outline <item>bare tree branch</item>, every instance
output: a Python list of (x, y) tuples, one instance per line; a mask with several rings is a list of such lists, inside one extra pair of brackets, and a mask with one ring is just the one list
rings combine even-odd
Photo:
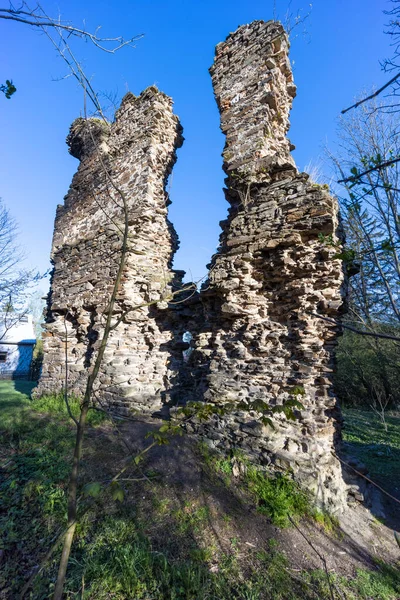
[[(86, 39), (91, 42), (98, 48), (104, 52), (113, 54), (125, 46), (131, 46), (136, 42), (143, 38), (143, 34), (139, 34), (126, 40), (121, 36), (113, 37), (101, 37), (96, 33), (100, 28), (99, 26), (94, 33), (77, 27), (71, 24), (49, 16), (45, 14), (40, 4), (37, 4), (35, 8), (31, 9), (25, 1), (22, 5), (28, 10), (9, 8), (0, 8), (0, 19), (10, 20), (42, 29), (53, 28), (66, 32), (70, 36), (74, 36)], [(114, 47), (109, 48), (104, 44), (110, 44)]]
[(383, 488), (368, 477), (356, 469), (348, 463), (345, 461), (334, 452), (331, 454), (347, 467), (353, 470), (357, 475), (361, 477), (381, 491), (385, 495), (390, 498), (397, 503), (400, 504), (400, 500), (392, 495)]
[[(400, 161), (400, 157), (398, 157), (381, 163), (374, 166), (363, 172), (356, 175), (353, 175), (343, 179), (338, 180), (337, 183), (349, 183), (353, 182), (362, 177), (378, 170), (379, 169), (387, 167)], [(379, 186), (382, 187), (384, 186)]]
[(333, 589), (333, 585), (331, 579), (330, 573), (329, 573), (325, 557), (323, 556), (315, 546), (308, 538), (300, 528), (289, 514), (288, 518), (291, 523), (305, 540), (317, 555), (320, 559), (323, 565), (328, 584), (331, 600), (335, 600)]
[(341, 111), (341, 114), (344, 114), (351, 110), (351, 109), (356, 108), (362, 104), (377, 97), (380, 93), (395, 82), (400, 78), (400, 73), (399, 71), (396, 75), (380, 88), (373, 93), (366, 97), (360, 100), (351, 106)]
[(344, 324), (340, 321), (320, 315), (316, 313), (310, 312), (311, 315), (323, 320), (327, 322), (349, 330), (360, 335), (391, 340), (398, 342), (400, 342), (400, 337), (395, 336), (387, 334), (383, 334), (372, 332), (363, 331), (355, 328), (349, 325)]
[(68, 394), (68, 335), (67, 320), (68, 312), (64, 316), (65, 340), (65, 346), (64, 350), (65, 354), (65, 376), (64, 395), (64, 399), (69, 417), (70, 417), (78, 428), (78, 421), (73, 414), (70, 406)]

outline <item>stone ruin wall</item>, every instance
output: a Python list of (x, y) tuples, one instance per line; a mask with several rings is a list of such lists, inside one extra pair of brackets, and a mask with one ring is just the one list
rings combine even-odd
[[(218, 405), (251, 403), (260, 399), (274, 406), (285, 401), (296, 387), (305, 391), (296, 421), (289, 421), (282, 415), (274, 415), (274, 428), (262, 424), (258, 413), (240, 408), (193, 428), (213, 446), (226, 452), (237, 446), (262, 465), (293, 470), (297, 479), (317, 496), (320, 503), (333, 510), (342, 509), (345, 493), (340, 466), (331, 453), (339, 436), (340, 415), (332, 389), (333, 354), (337, 330), (314, 315), (337, 317), (343, 306), (344, 280), (341, 263), (335, 256), (338, 250), (321, 240), (321, 234), (338, 241), (338, 205), (325, 188), (310, 182), (307, 174), (298, 172), (290, 152), (293, 148), (287, 137), (289, 114), (296, 91), (289, 62), (287, 37), (280, 23), (259, 21), (241, 27), (218, 46), (211, 74), (226, 141), (224, 156), (229, 214), (222, 226), (219, 250), (212, 260), (209, 278), (199, 296), (188, 292), (189, 300), (168, 305), (165, 301), (127, 314), (111, 336), (97, 386), (103, 401), (119, 410), (152, 411), (194, 399)], [(171, 289), (178, 290), (183, 273), (172, 269), (172, 258), (178, 239), (167, 217), (165, 182), (175, 160), (175, 150), (182, 144), (181, 127), (172, 112), (170, 99), (151, 87), (136, 98), (128, 93), (111, 126), (91, 120), (74, 122), (69, 139), (71, 153), (82, 161), (63, 206), (58, 207), (52, 253), (54, 268), (47, 317), (44, 367), (37, 394), (63, 387), (65, 375), (65, 323), (68, 330), (68, 377), (75, 392), (80, 393), (98, 345), (111, 290), (120, 243), (118, 202), (106, 178), (104, 165), (128, 197), (131, 245), (115, 316), (137, 304), (158, 300)], [(189, 364), (182, 361), (182, 333), (188, 330), (195, 336)]]
[[(61, 390), (65, 384), (65, 339), (67, 330), (68, 352), (68, 386), (71, 391), (81, 395), (102, 336), (108, 305), (118, 267), (122, 244), (123, 220), (122, 201), (118, 189), (124, 193), (128, 203), (129, 225), (128, 253), (120, 291), (117, 300), (114, 321), (123, 315), (123, 320), (110, 335), (96, 387), (101, 391), (102, 402), (121, 411), (158, 409), (166, 398), (173, 375), (173, 342), (167, 302), (163, 301), (183, 274), (172, 270), (172, 257), (178, 246), (177, 234), (167, 217), (168, 196), (165, 189), (168, 176), (176, 159), (176, 149), (183, 144), (182, 128), (177, 117), (172, 114), (172, 100), (153, 87), (145, 90), (138, 98), (129, 93), (125, 96), (112, 124), (93, 119), (78, 119), (73, 123), (67, 140), (71, 154), (81, 161), (64, 202), (57, 210), (51, 257), (54, 267), (48, 301), (46, 331), (44, 335), (44, 361), (42, 375), (35, 395)], [(154, 303), (137, 310), (131, 308), (147, 303)]]
[(321, 240), (321, 235), (338, 243), (338, 203), (324, 187), (312, 183), (306, 173), (299, 173), (290, 154), (292, 147), (286, 136), (289, 126), (289, 114), (296, 91), (288, 57), (288, 39), (280, 23), (259, 21), (242, 27), (217, 46), (215, 60), (211, 73), (226, 143), (223, 154), (227, 188), (225, 194), (230, 206), (227, 220), (223, 222), (218, 252), (212, 259), (209, 278), (201, 295), (205, 309), (206, 326), (198, 336), (194, 359), (198, 363), (201, 398), (218, 405), (227, 403), (251, 405), (259, 399), (275, 406), (292, 397), (292, 391), (302, 391), (305, 395), (295, 396), (305, 407), (297, 412), (297, 421), (289, 421), (284, 415), (274, 414), (274, 427), (261, 424), (259, 413), (237, 410), (200, 428), (217, 448), (239, 447), (265, 465), (293, 469), (298, 480), (315, 493), (322, 504), (333, 507), (345, 496), (340, 464), (331, 454), (339, 434), (340, 415), (332, 388), (333, 351), (336, 343), (336, 329), (313, 314), (337, 318), (344, 301), (344, 278), (341, 261), (334, 258), (338, 250)]

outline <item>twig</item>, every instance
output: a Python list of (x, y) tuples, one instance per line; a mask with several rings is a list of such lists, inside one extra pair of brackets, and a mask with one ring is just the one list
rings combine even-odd
[(332, 318), (325, 317), (316, 313), (310, 312), (309, 314), (327, 322), (349, 330), (353, 332), (363, 336), (367, 336), (377, 338), (388, 339), (393, 341), (400, 342), (400, 337), (395, 336), (388, 334), (384, 334), (368, 332), (357, 329)]
[(69, 311), (68, 310), (64, 317), (65, 339), (65, 376), (64, 395), (64, 399), (69, 416), (73, 421), (78, 428), (78, 421), (73, 414), (69, 403), (68, 394), (68, 332), (66, 318)]
[(326, 560), (325, 558), (297, 525), (290, 515), (288, 515), (289, 520), (301, 535), (314, 551), (323, 563), (324, 569), (327, 579), (330, 592), (331, 600), (335, 600), (331, 578), (327, 566)]
[(361, 477), (370, 483), (378, 489), (384, 494), (399, 504), (400, 504), (400, 500), (395, 497), (388, 492), (379, 485), (365, 475), (360, 472), (348, 463), (341, 458), (334, 452), (332, 450), (332, 455), (335, 457), (342, 463), (351, 469)]
[[(100, 398), (97, 393), (98, 392), (93, 392), (94, 397), (99, 403), (102, 408), (101, 411), (106, 414), (111, 421), (116, 431), (122, 442), (130, 453), (132, 453), (132, 448), (129, 443), (123, 435), (118, 426), (111, 412), (106, 410), (103, 406), (102, 402)], [(93, 408), (95, 407), (90, 407)]]
[(397, 80), (400, 76), (400, 72), (399, 72), (390, 80), (380, 88), (376, 91), (367, 97), (357, 102), (351, 106), (341, 111), (341, 114), (344, 114), (354, 108), (356, 108), (362, 104), (376, 97), (383, 91)]
[[(43, 12), (43, 16), (34, 12), (36, 10), (28, 11), (0, 8), (0, 19), (10, 20), (43, 29), (49, 27), (64, 31), (70, 35), (88, 39), (98, 48), (105, 52), (113, 54), (125, 46), (129, 46), (143, 38), (145, 34), (140, 34), (126, 40), (121, 36), (110, 38), (97, 36), (96, 33), (91, 33), (83, 29), (78, 28), (72, 25), (64, 24), (59, 20), (54, 19)], [(103, 45), (106, 43), (111, 43), (118, 44), (113, 48), (108, 48)], [(40, 5), (37, 6), (42, 10)]]
[(346, 178), (337, 181), (337, 183), (343, 183), (354, 182), (355, 180), (360, 178), (364, 176), (381, 168), (384, 168), (396, 163), (400, 161), (400, 157), (392, 159), (379, 164), (359, 174), (350, 176)]

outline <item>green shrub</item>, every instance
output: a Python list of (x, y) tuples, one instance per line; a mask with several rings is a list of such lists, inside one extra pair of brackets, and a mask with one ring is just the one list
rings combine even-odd
[[(346, 331), (339, 341), (336, 354), (337, 360), (337, 369), (334, 380), (336, 393), (340, 399), (348, 405), (359, 406), (370, 406), (376, 404), (378, 398), (388, 402), (387, 408), (394, 408), (400, 405), (400, 390), (398, 383), (400, 376), (400, 363), (398, 345), (394, 341), (364, 337), (350, 331)], [(378, 331), (400, 335), (398, 330), (389, 329), (381, 326)]]

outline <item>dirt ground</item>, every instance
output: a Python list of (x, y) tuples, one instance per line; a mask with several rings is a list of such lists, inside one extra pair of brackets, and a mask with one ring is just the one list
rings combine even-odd
[[(227, 486), (227, 480), (207, 468), (199, 452), (196, 440), (189, 436), (172, 438), (169, 444), (153, 448), (142, 467), (142, 472), (156, 474), (155, 481), (141, 486), (137, 497), (130, 497), (144, 515), (152, 515), (155, 503), (162, 503), (169, 508), (164, 514), (163, 527), (158, 527), (156, 522), (147, 524), (147, 532), (157, 546), (166, 544), (165, 536), (169, 529), (165, 524), (168, 514), (190, 513), (193, 509), (206, 508), (207, 519), (201, 524), (201, 528), (191, 532), (201, 546), (211, 545), (224, 553), (229, 552), (233, 539), (236, 549), (245, 553), (250, 549), (267, 550), (272, 539), (278, 542), (280, 551), (286, 554), (294, 570), (322, 569), (324, 559), (329, 570), (343, 576), (353, 576), (358, 568), (372, 568), (376, 559), (397, 562), (400, 556), (400, 551), (393, 534), (393, 530), (377, 520), (369, 510), (359, 503), (353, 504), (339, 519), (339, 528), (330, 532), (313, 520), (303, 519), (297, 527), (281, 529), (272, 525), (266, 517), (258, 512), (253, 500), (242, 488), (239, 481), (231, 480)], [(152, 420), (150, 424), (144, 423), (126, 423), (120, 428), (131, 449), (140, 450), (146, 445), (145, 434), (163, 423)], [(104, 452), (106, 443), (115, 446), (116, 432), (111, 427), (102, 428), (101, 439), (98, 431), (89, 432), (93, 442)], [(111, 454), (105, 459), (112, 461)]]

